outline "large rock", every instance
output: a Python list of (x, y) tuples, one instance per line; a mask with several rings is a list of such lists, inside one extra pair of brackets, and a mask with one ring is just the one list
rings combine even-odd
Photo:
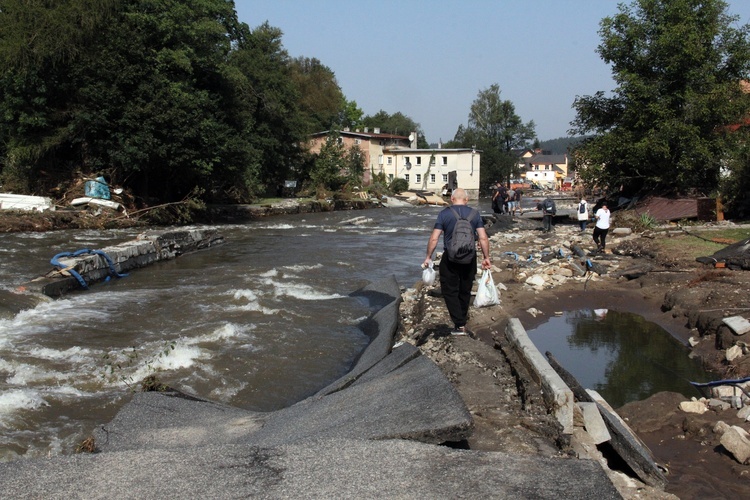
[(721, 437), (720, 443), (725, 449), (731, 453), (740, 464), (746, 464), (750, 463), (750, 436), (743, 428), (736, 426), (732, 426), (728, 429), (727, 429)]

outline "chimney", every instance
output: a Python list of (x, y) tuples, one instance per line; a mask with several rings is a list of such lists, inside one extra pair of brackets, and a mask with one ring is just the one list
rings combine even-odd
[(379, 127), (375, 127), (374, 130), (374, 134), (380, 134), (380, 129)]
[(364, 127), (364, 133), (369, 133), (369, 127)]

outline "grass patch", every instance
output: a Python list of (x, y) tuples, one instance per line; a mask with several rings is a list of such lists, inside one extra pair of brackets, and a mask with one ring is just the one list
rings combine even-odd
[(694, 261), (697, 257), (709, 256), (731, 244), (750, 238), (750, 229), (736, 228), (727, 228), (714, 230), (688, 230), (689, 234), (685, 233), (668, 237), (661, 237), (654, 240), (660, 252), (672, 259), (684, 259)]

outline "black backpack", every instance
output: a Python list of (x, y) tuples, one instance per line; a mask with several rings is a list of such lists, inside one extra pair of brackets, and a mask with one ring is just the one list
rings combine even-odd
[(457, 219), (454, 226), (450, 241), (446, 249), (446, 253), (450, 261), (462, 264), (468, 264), (473, 260), (476, 254), (476, 245), (474, 231), (470, 221), (476, 216), (477, 211), (472, 208), (468, 218), (464, 218), (453, 208), (449, 207)]
[(544, 211), (552, 215), (556, 215), (556, 207), (554, 201), (548, 198), (544, 200)]
[(584, 214), (582, 213), (586, 213), (586, 207), (585, 203), (581, 202), (579, 208), (579, 213)]

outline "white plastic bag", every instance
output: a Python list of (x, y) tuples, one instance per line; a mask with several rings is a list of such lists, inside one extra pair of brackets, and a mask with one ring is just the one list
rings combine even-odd
[(422, 274), (422, 280), (425, 286), (432, 286), (434, 283), (436, 275), (432, 261), (430, 261), (428, 267), (425, 267)]
[(497, 288), (495, 286), (490, 270), (484, 270), (480, 279), (474, 303), (474, 307), (483, 307), (500, 304)]

